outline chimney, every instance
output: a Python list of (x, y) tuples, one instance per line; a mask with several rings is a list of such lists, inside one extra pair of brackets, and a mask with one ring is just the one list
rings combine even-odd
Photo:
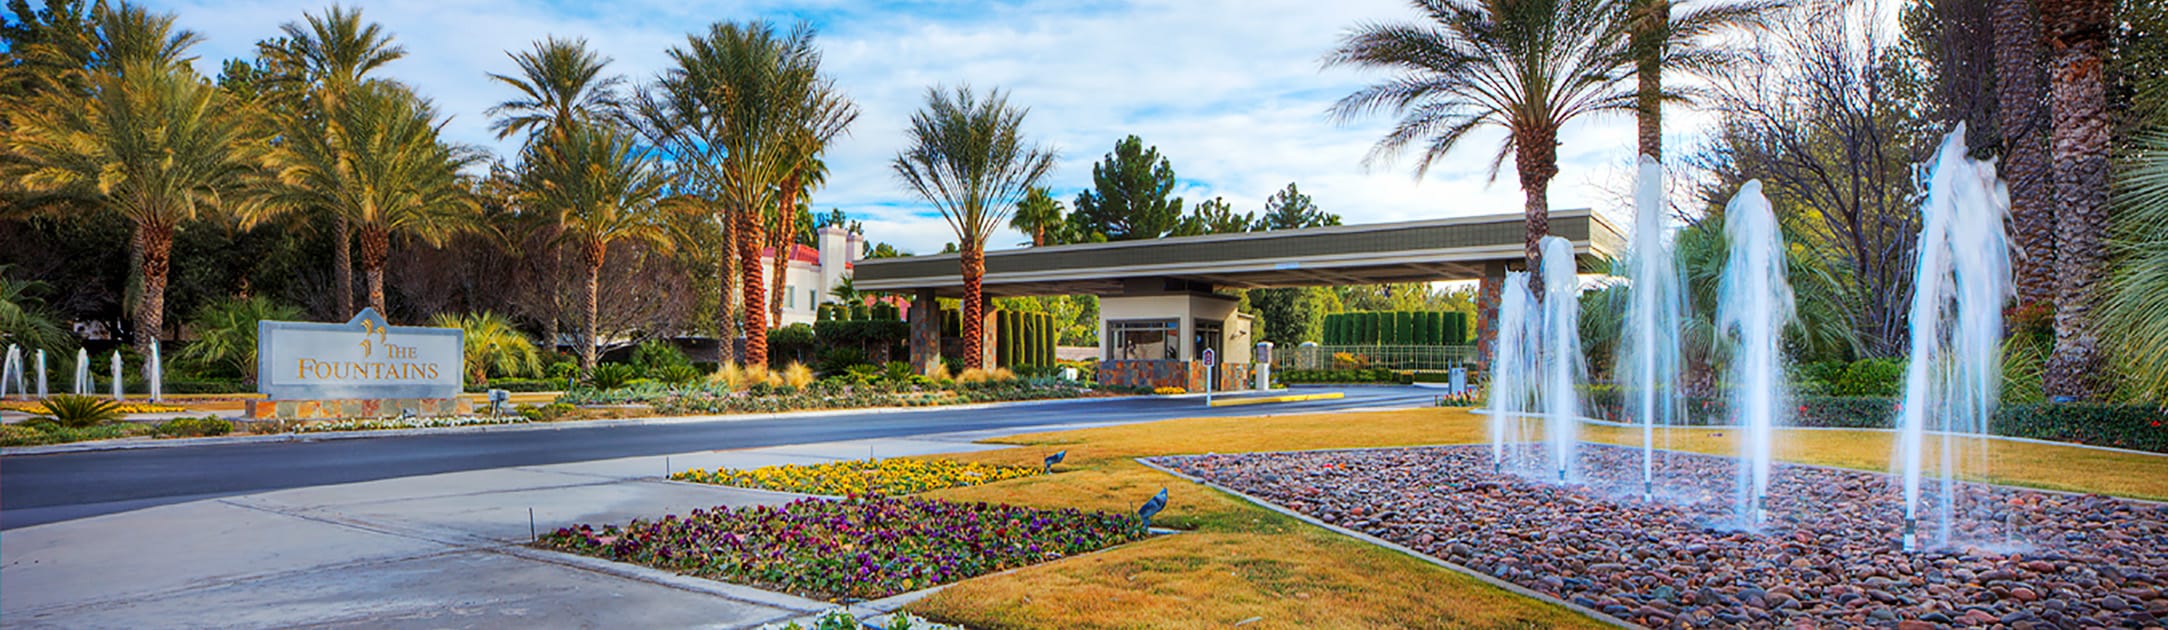
[(856, 259), (850, 251), (851, 241), (847, 230), (834, 226), (827, 226), (817, 230), (817, 244), (821, 283), (815, 303), (825, 300), (829, 290), (837, 285), (845, 273), (849, 262)]

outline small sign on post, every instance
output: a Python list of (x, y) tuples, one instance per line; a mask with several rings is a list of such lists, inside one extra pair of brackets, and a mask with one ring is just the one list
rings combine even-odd
[(1212, 393), (1214, 389), (1216, 358), (1216, 351), (1211, 348), (1205, 348), (1201, 356), (1206, 368), (1205, 391), (1205, 401), (1208, 407), (1211, 406)]

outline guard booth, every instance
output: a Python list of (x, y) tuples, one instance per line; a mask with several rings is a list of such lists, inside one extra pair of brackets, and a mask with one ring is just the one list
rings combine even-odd
[[(1252, 352), (1258, 323), (1235, 309), (1239, 299), (1220, 290), (1470, 280), (1480, 280), (1478, 346), (1487, 350), (1505, 272), (1524, 265), (1525, 223), (1521, 212), (1431, 220), (1038, 247), (986, 252), (981, 288), (985, 297), (1088, 294), (1100, 296), (1100, 382), (1202, 391), (1205, 371), (1198, 359), (1203, 348), (1214, 348), (1222, 364), (1214, 390), (1246, 389), (1256, 382)], [(957, 253), (857, 261), (852, 284), (859, 290), (913, 295), (911, 314), (911, 364), (922, 372), (939, 360), (937, 297), (962, 297), (960, 262)], [(1571, 242), (1581, 269), (1598, 271), (1604, 259), (1622, 253), (1625, 239), (1616, 228), (1584, 209), (1552, 211), (1549, 232)]]

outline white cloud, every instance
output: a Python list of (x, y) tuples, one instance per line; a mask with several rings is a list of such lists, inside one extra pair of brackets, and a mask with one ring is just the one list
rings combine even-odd
[[(815, 209), (838, 207), (865, 221), (870, 238), (924, 253), (953, 240), (944, 221), (897, 183), (888, 164), (903, 142), (903, 127), (929, 85), (964, 83), (1009, 91), (1014, 104), (1030, 107), (1028, 131), (1064, 154), (1048, 183), (1064, 200), (1090, 184), (1090, 167), (1124, 135), (1137, 134), (1171, 159), (1191, 204), (1222, 195), (1240, 211), (1254, 211), (1289, 181), (1350, 223), (1516, 212), (1523, 204), (1509, 163), (1494, 184), (1485, 179), (1499, 134), (1478, 135), (1416, 182), (1410, 159), (1366, 170), (1362, 158), (1391, 121), (1381, 118), (1338, 126), (1324, 114), (1331, 102), (1375, 77), (1344, 69), (1321, 70), (1317, 61), (1344, 31), (1363, 21), (1415, 19), (1414, 12), (1399, 0), (1303, 1), (1180, 0), (996, 4), (795, 2), (680, 3), (657, 0), (611, 3), (534, 3), (511, 0), (383, 0), (358, 3), (367, 18), (383, 23), (409, 52), (383, 72), (411, 84), (456, 118), (448, 128), (452, 139), (512, 152), (489, 132), (484, 109), (510, 95), (485, 74), (512, 70), (504, 54), (548, 35), (585, 37), (633, 81), (647, 81), (667, 64), (666, 49), (715, 20), (769, 19), (783, 24), (803, 16), (820, 26), (826, 67), (864, 111), (850, 135), (832, 147), (828, 187), (812, 198)], [(1553, 208), (1590, 207), (1613, 197), (1603, 191), (1632, 156), (1632, 120), (1615, 117), (1570, 127), (1550, 192)], [(269, 0), (151, 2), (209, 38), (200, 67), (212, 73), (221, 59), (252, 55), (254, 41), (276, 35), (278, 26), (322, 7)], [(995, 239), (998, 248), (1024, 239), (1012, 233)]]

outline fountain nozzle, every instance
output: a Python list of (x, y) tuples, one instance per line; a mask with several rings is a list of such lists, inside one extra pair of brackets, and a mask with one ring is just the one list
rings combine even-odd
[(1912, 517), (1906, 517), (1901, 543), (1902, 551), (1909, 553), (1917, 551), (1917, 540), (1916, 535), (1917, 519)]

